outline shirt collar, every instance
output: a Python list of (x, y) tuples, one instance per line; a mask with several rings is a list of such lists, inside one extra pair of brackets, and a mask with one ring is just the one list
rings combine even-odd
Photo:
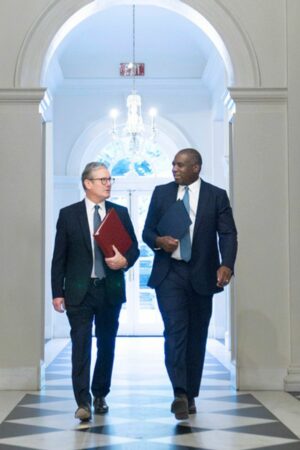
[[(197, 180), (189, 185), (188, 184), (189, 189), (192, 193), (196, 192), (200, 190), (201, 180), (199, 177)], [(187, 185), (179, 185), (179, 192), (183, 192), (185, 190), (186, 186)]]
[[(87, 210), (93, 210), (95, 206), (96, 205), (96, 203), (93, 202), (87, 197), (85, 197), (85, 202)], [(101, 207), (100, 208), (100, 209), (104, 209), (105, 203), (103, 200), (102, 202), (98, 203), (97, 204)]]

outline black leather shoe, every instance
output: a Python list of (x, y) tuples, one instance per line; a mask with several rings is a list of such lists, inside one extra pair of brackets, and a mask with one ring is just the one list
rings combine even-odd
[(75, 412), (75, 418), (76, 418), (83, 422), (88, 421), (91, 419), (91, 408), (89, 404), (85, 405), (83, 405), (79, 406)]
[(172, 403), (171, 408), (171, 412), (175, 414), (175, 418), (178, 420), (184, 420), (188, 419), (188, 401), (186, 396), (187, 395), (181, 394), (177, 396), (176, 395)]
[(188, 413), (192, 415), (192, 414), (196, 414), (197, 412), (196, 403), (195, 405), (195, 400), (193, 397), (192, 399), (188, 399)]
[(94, 400), (94, 413), (97, 414), (104, 414), (108, 413), (109, 408), (105, 400), (105, 397), (96, 397)]

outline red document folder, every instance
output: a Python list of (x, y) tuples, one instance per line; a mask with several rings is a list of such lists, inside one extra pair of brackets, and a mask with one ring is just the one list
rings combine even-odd
[(114, 251), (112, 245), (116, 247), (122, 255), (126, 255), (125, 254), (132, 244), (132, 240), (120, 219), (114, 208), (111, 208), (107, 213), (94, 235), (95, 240), (102, 251), (105, 257), (110, 257), (114, 256)]

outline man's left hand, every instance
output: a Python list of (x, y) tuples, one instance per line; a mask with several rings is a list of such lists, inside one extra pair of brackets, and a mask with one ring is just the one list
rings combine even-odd
[(117, 248), (114, 245), (112, 246), (115, 253), (115, 255), (114, 256), (109, 258), (105, 258), (105, 261), (108, 267), (113, 270), (117, 270), (125, 268), (128, 266), (128, 263), (125, 257), (119, 252)]
[(217, 274), (217, 286), (219, 287), (223, 287), (229, 284), (230, 281), (232, 276), (232, 270), (229, 268), (225, 266), (222, 266), (218, 269)]

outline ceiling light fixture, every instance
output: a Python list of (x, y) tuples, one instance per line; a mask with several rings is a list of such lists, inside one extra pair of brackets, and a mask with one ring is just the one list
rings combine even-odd
[(132, 12), (132, 61), (126, 66), (126, 70), (132, 78), (132, 89), (131, 94), (128, 95), (126, 104), (127, 108), (127, 120), (124, 129), (119, 131), (117, 124), (117, 118), (119, 114), (118, 110), (114, 109), (111, 110), (110, 115), (112, 122), (112, 126), (111, 133), (114, 139), (124, 138), (129, 140), (129, 147), (136, 149), (140, 148), (144, 140), (148, 138), (154, 141), (157, 135), (156, 122), (156, 116), (157, 112), (155, 108), (150, 109), (149, 114), (151, 118), (150, 133), (145, 133), (145, 128), (142, 115), (142, 104), (141, 97), (136, 90), (136, 77), (139, 64), (136, 63), (135, 56), (135, 45), (136, 41), (135, 32), (135, 5), (133, 5)]

